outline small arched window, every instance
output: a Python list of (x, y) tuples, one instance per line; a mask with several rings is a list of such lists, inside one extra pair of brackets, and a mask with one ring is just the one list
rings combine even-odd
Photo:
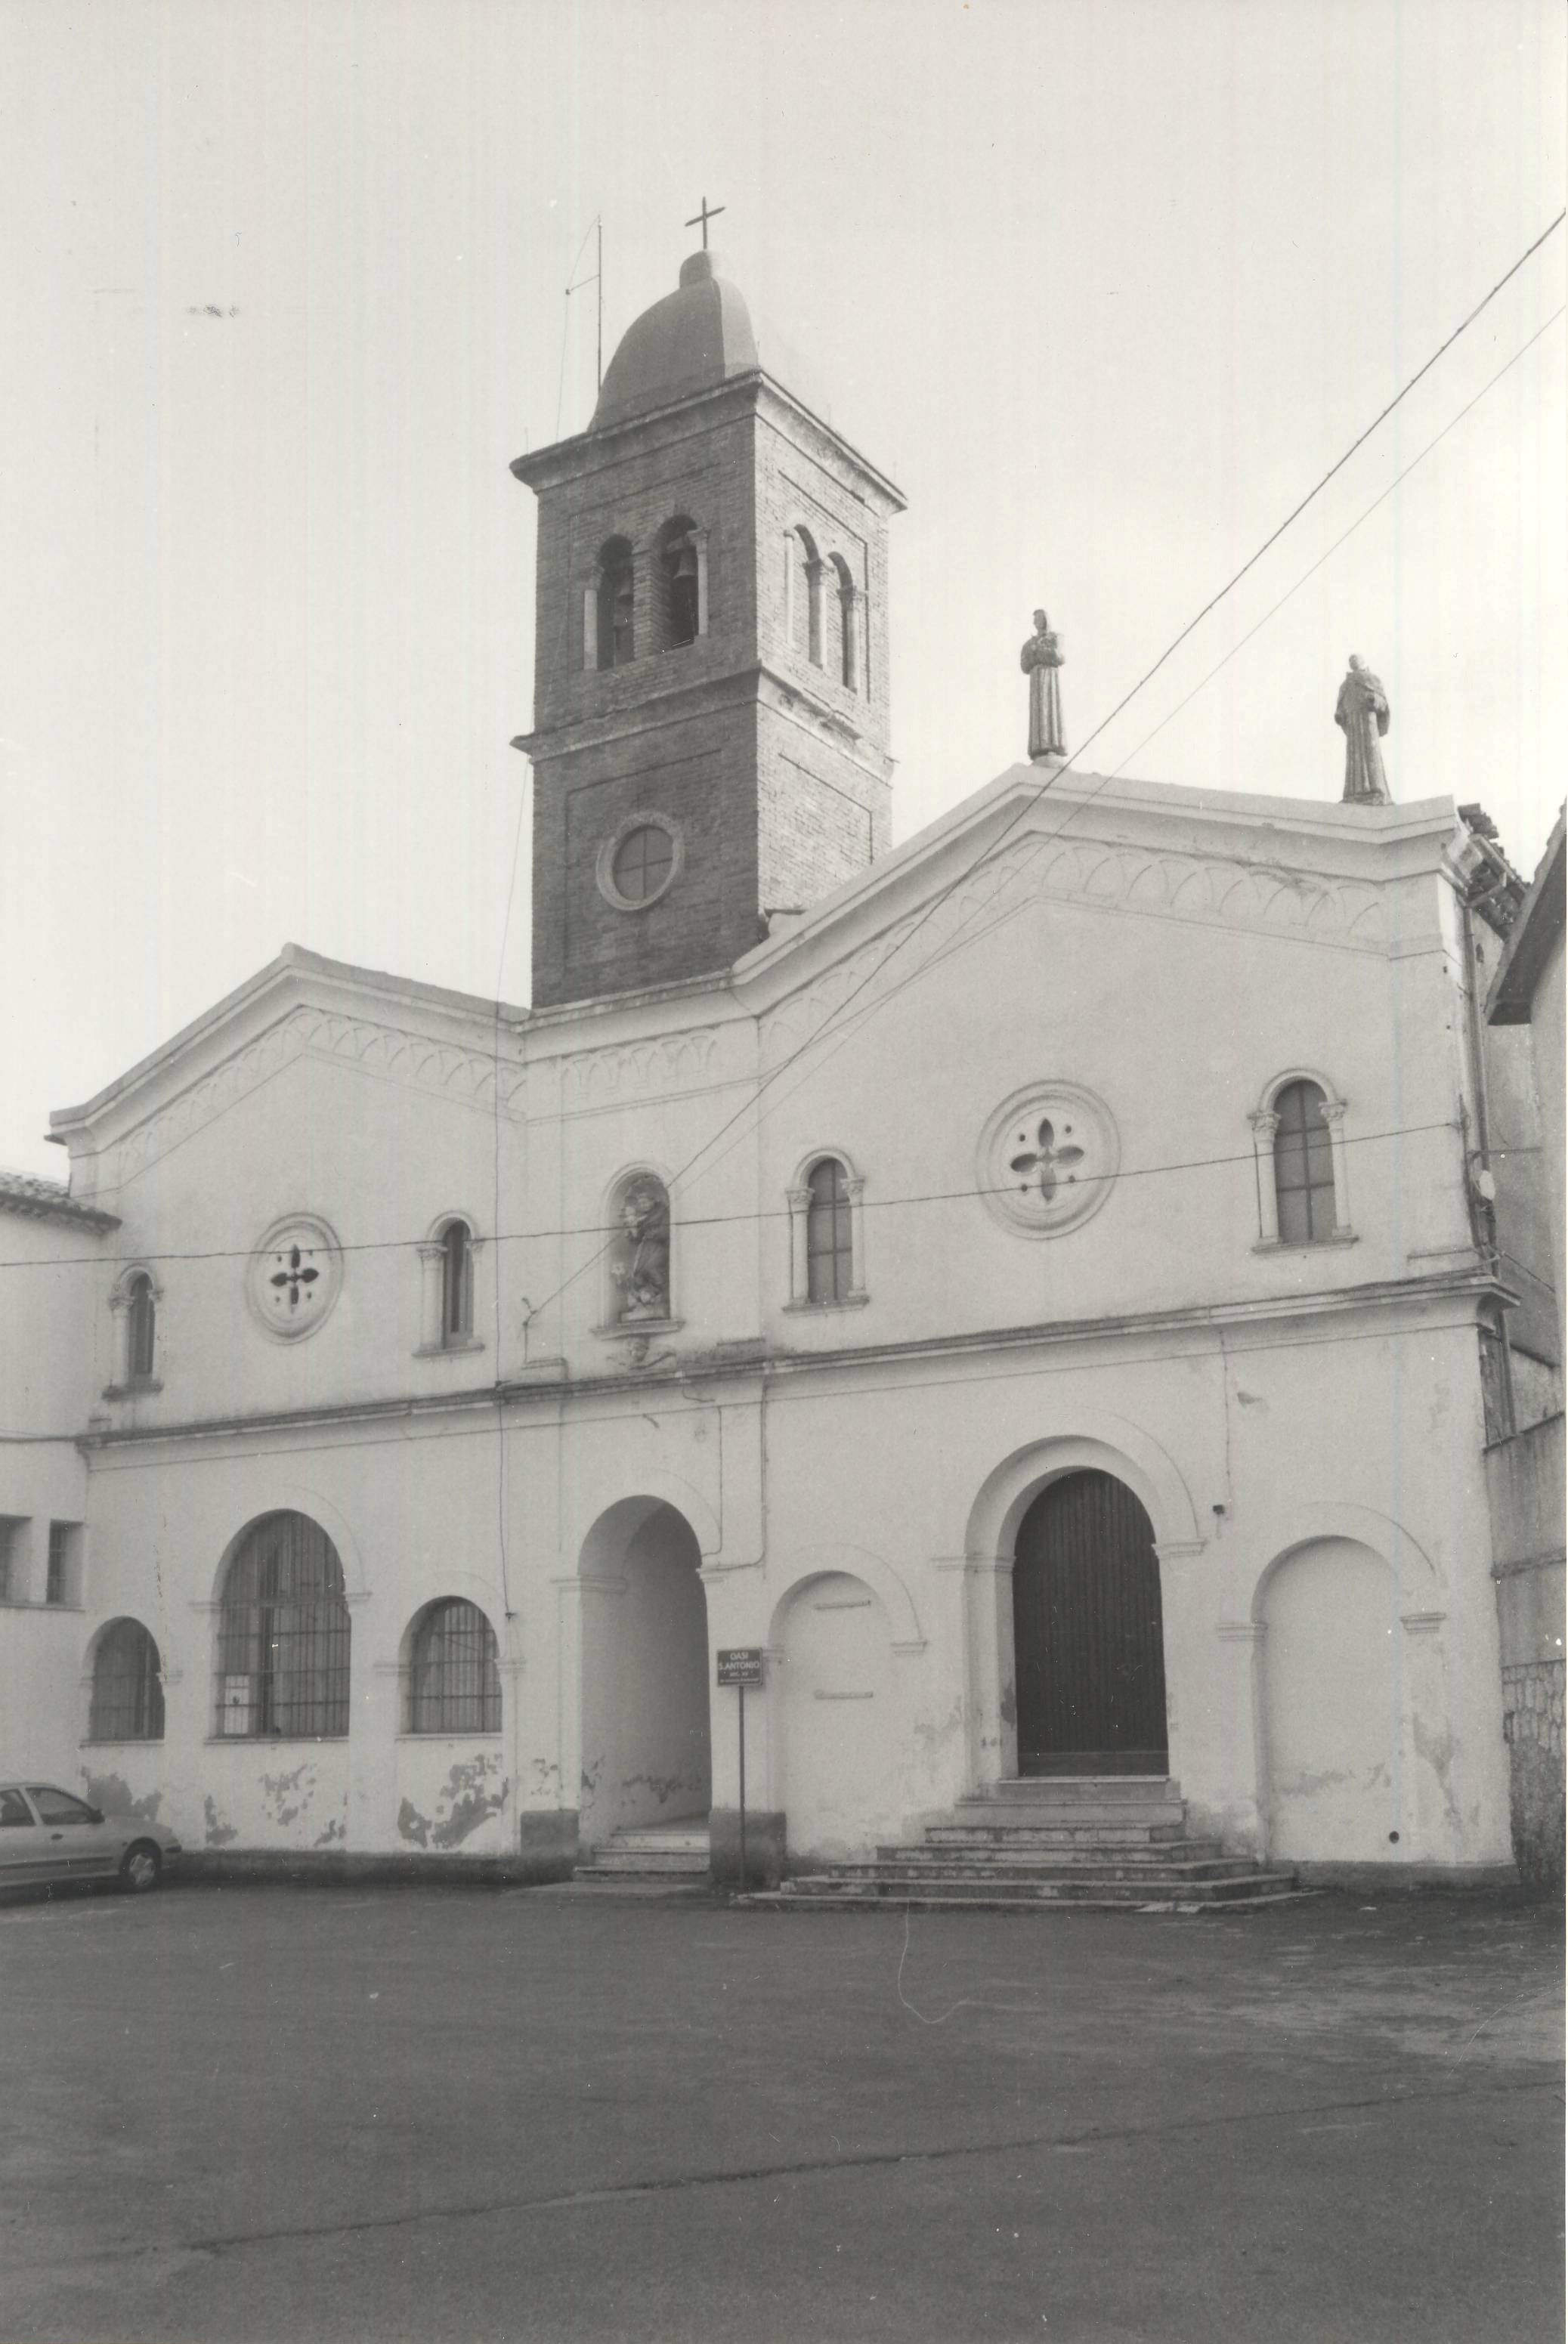
[(128, 1289), (127, 1355), (128, 1380), (149, 1380), (154, 1373), (156, 1345), (156, 1300), (150, 1276), (142, 1271), (132, 1278)]
[(261, 1518), (245, 1533), (229, 1564), (221, 1597), (217, 1648), (217, 1730), (225, 1736), (343, 1737), (349, 1729), (350, 1626), (341, 1565), (332, 1542), (318, 1524), (299, 1513), (280, 1511)]
[(113, 1621), (99, 1636), (94, 1656), (88, 1736), (91, 1742), (157, 1741), (164, 1737), (165, 1721), (163, 1686), (157, 1646), (142, 1623), (127, 1617)]
[(842, 684), (849, 691), (859, 692), (862, 664), (860, 637), (862, 616), (861, 600), (847, 561), (840, 554), (832, 556), (834, 598), (836, 614), (835, 655), (831, 663)]
[(602, 670), (628, 662), (634, 657), (633, 602), (634, 599), (632, 549), (624, 538), (612, 538), (601, 551), (595, 599), (597, 636), (595, 665)]
[(411, 1641), (409, 1676), (409, 1730), (415, 1733), (499, 1733), (501, 1723), (501, 1701), (496, 1636), (485, 1614), (470, 1602), (453, 1598), (432, 1603), (417, 1622)]
[(814, 1165), (807, 1177), (806, 1242), (807, 1299), (814, 1304), (844, 1301), (853, 1288), (852, 1220), (847, 1176), (843, 1163), (835, 1157), (824, 1157)]
[(823, 665), (823, 563), (810, 532), (802, 526), (790, 530), (785, 540), (786, 566), (785, 574), (786, 631), (793, 650), (816, 666)]
[(441, 1341), (445, 1344), (460, 1343), (471, 1337), (473, 1310), (473, 1265), (471, 1234), (465, 1221), (457, 1218), (449, 1223), (441, 1237)]
[(680, 648), (696, 641), (706, 630), (706, 582), (705, 538), (688, 519), (683, 517), (669, 522), (661, 533), (658, 560), (662, 648)]
[(1287, 1084), (1275, 1096), (1272, 1111), (1277, 1120), (1273, 1148), (1279, 1242), (1289, 1245), (1321, 1242), (1339, 1233), (1332, 1137), (1324, 1112), (1325, 1094), (1318, 1084), (1300, 1079)]

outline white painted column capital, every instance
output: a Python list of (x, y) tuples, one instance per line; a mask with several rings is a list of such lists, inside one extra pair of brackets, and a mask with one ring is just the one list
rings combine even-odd
[(1279, 1243), (1278, 1201), (1275, 1178), (1274, 1143), (1279, 1126), (1280, 1117), (1271, 1111), (1262, 1110), (1251, 1113), (1248, 1118), (1253, 1131), (1256, 1181), (1259, 1220), (1259, 1242), (1266, 1244)]

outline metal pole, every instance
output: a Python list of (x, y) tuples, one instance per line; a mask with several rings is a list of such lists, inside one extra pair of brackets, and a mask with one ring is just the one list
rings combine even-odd
[(739, 1732), (739, 1822), (741, 1891), (744, 1894), (747, 1879), (745, 1798), (744, 1682), (737, 1685)]
[(602, 389), (602, 227), (601, 218), (597, 225), (596, 268), (596, 306), (597, 320), (596, 341), (596, 389)]

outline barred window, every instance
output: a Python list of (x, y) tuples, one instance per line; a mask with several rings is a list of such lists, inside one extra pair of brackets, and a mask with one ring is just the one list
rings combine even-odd
[(1272, 1105), (1278, 1122), (1274, 1141), (1275, 1180), (1280, 1242), (1289, 1245), (1320, 1242), (1334, 1235), (1337, 1218), (1331, 1135), (1323, 1116), (1324, 1094), (1317, 1084), (1302, 1080), (1290, 1083), (1279, 1092)]
[(340, 1561), (330, 1541), (318, 1524), (296, 1512), (278, 1512), (262, 1518), (247, 1531), (228, 1568), (221, 1602), (217, 1664), (217, 1732), (225, 1737), (345, 1736), (349, 1727), (350, 1625)]
[(806, 1177), (809, 1195), (806, 1217), (807, 1300), (817, 1303), (842, 1301), (853, 1287), (852, 1217), (845, 1164), (834, 1157), (818, 1160)]
[(496, 1733), (501, 1729), (501, 1701), (496, 1636), (482, 1611), (460, 1599), (445, 1599), (430, 1605), (417, 1623), (412, 1639), (409, 1681), (409, 1725), (413, 1733)]
[(122, 1618), (111, 1622), (99, 1637), (94, 1659), (88, 1739), (94, 1742), (162, 1740), (165, 1729), (164, 1698), (158, 1649), (147, 1630), (135, 1619)]

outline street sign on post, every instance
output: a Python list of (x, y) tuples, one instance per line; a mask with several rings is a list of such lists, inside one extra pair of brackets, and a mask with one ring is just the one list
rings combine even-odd
[(745, 1807), (745, 1760), (744, 1695), (747, 1685), (759, 1686), (763, 1683), (763, 1652), (761, 1648), (722, 1648), (717, 1651), (717, 1683), (720, 1687), (733, 1686), (737, 1692), (739, 1753), (739, 1838), (741, 1894), (744, 1894), (747, 1883)]

